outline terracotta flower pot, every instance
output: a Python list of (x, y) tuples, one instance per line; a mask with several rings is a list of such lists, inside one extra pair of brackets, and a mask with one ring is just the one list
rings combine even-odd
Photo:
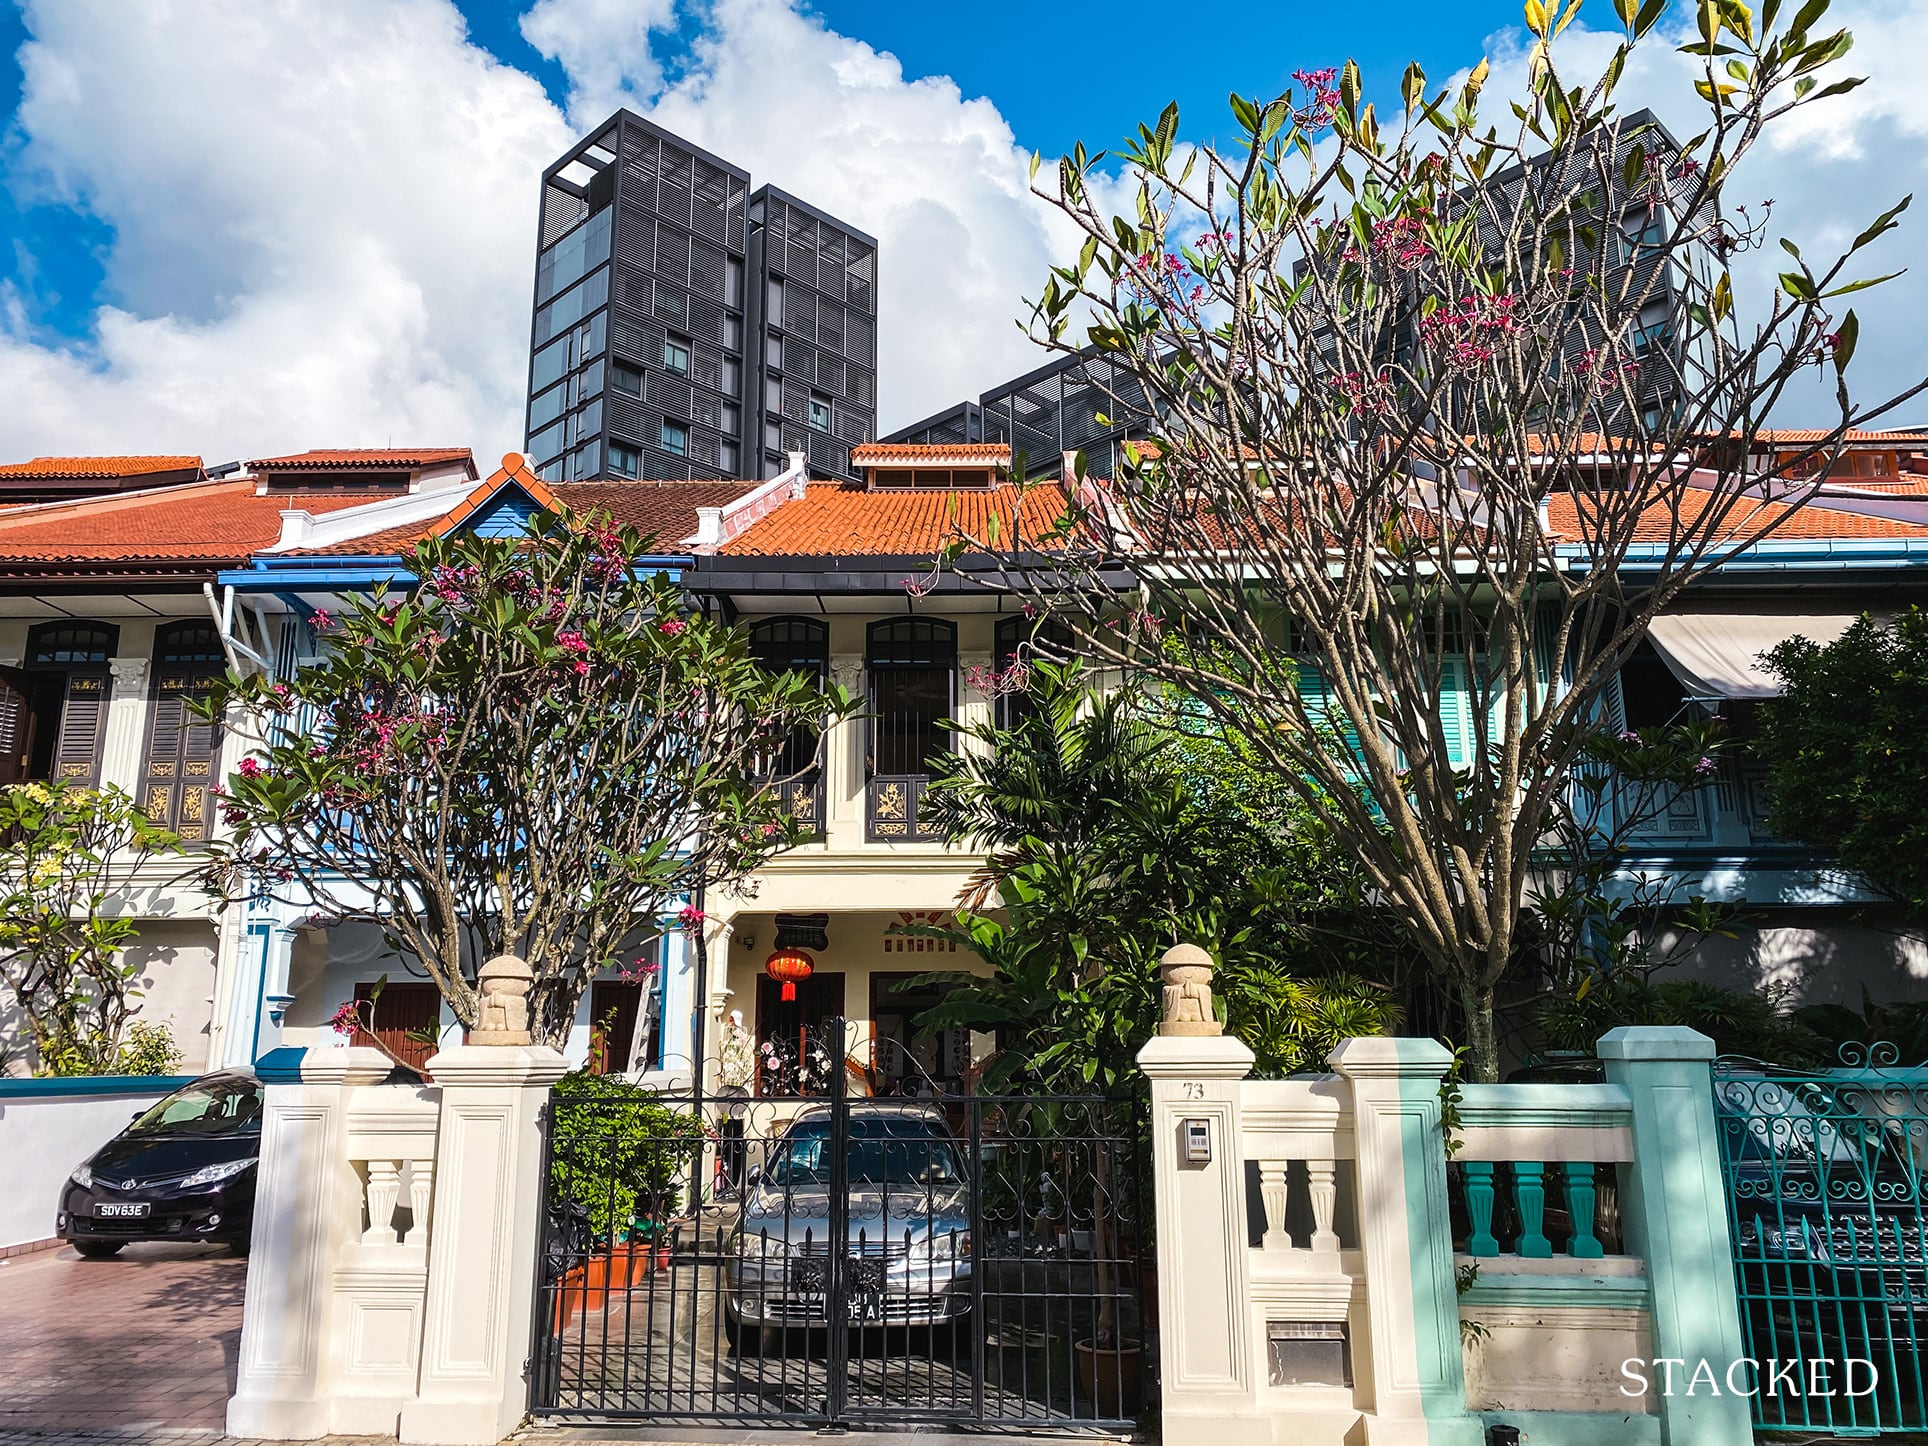
[(1090, 1340), (1074, 1342), (1074, 1349), (1080, 1394), (1093, 1403), (1094, 1415), (1100, 1419), (1129, 1418), (1136, 1415), (1140, 1402), (1142, 1374), (1142, 1346), (1137, 1343), (1122, 1343), (1113, 1347), (1100, 1347)]

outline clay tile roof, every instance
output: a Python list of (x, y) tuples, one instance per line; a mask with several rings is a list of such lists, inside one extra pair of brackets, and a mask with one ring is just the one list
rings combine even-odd
[(288, 470), (305, 469), (335, 471), (359, 469), (390, 470), (409, 469), (459, 461), (468, 462), (473, 469), (473, 455), (469, 448), (452, 447), (448, 448), (384, 449), (313, 449), (297, 454), (249, 460), (248, 466), (255, 470)]
[(89, 568), (236, 565), (280, 536), (282, 511), (293, 506), (318, 514), (369, 502), (366, 495), (256, 496), (252, 477), (191, 483), (136, 493), (17, 508), (0, 512), (0, 571), (25, 567), (39, 572), (51, 565), (70, 564)]
[[(993, 515), (1007, 538), (1022, 489), (1009, 482), (992, 487), (949, 490), (893, 489), (868, 490), (843, 484), (811, 483), (802, 498), (787, 501), (718, 550), (723, 554), (741, 556), (817, 556), (840, 555), (911, 556), (935, 555), (958, 530), (982, 538)], [(1035, 482), (1024, 492), (1019, 541), (1036, 543), (1064, 514), (1065, 501), (1060, 484)]]
[[(1835, 510), (1825, 505), (1825, 499), (1817, 499), (1785, 516), (1791, 510), (1786, 503), (1750, 500), (1735, 501), (1727, 515), (1727, 525), (1738, 538), (1749, 539), (1764, 529), (1772, 527), (1764, 541), (1908, 539), (1928, 539), (1928, 524)], [(1657, 504), (1645, 510), (1634, 529), (1637, 542), (1666, 542), (1695, 516), (1683, 501), (1678, 519), (1666, 504)], [(1586, 533), (1574, 495), (1560, 492), (1547, 498), (1549, 530), (1558, 538), (1583, 542)]]
[(992, 443), (922, 444), (871, 442), (852, 447), (851, 464), (857, 467), (872, 466), (896, 462), (938, 464), (972, 461), (1008, 466), (1012, 456), (1009, 444)]
[(103, 457), (37, 457), (27, 462), (0, 465), (0, 479), (21, 480), (88, 480), (130, 478), (177, 471), (199, 472), (203, 464), (199, 455), (142, 455)]
[[(1848, 430), (1841, 439), (1844, 445), (1861, 446), (1885, 446), (1903, 448), (1928, 446), (1928, 431), (1912, 430), (1883, 431), (1869, 430)], [(1762, 429), (1755, 434), (1757, 441), (1771, 445), (1810, 445), (1820, 442), (1830, 434), (1825, 429)]]

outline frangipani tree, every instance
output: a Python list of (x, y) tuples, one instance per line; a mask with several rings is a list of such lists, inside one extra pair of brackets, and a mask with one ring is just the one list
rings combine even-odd
[[(1416, 65), (1404, 74), (1402, 114), (1382, 118), (1363, 98), (1358, 67), (1299, 73), (1295, 89), (1268, 101), (1233, 97), (1234, 139), (1222, 146), (1183, 145), (1175, 107), (1121, 152), (1133, 209), (1111, 215), (1106, 157), (1079, 149), (1035, 187), (1084, 237), (1077, 255), (1050, 273), (1034, 311), (1036, 339), (1061, 352), (1091, 344), (1123, 373), (1113, 407), (1147, 438), (1111, 480), (1077, 486), (1055, 546), (1020, 555), (993, 533), (955, 543), (1000, 557), (1002, 582), (1074, 629), (1076, 652), (1159, 680), (1202, 701), (1356, 850), (1380, 895), (1463, 1006), (1475, 1073), (1496, 1077), (1495, 991), (1522, 953), (1530, 895), (1549, 890), (1541, 846), (1567, 816), (1574, 770), (1605, 721), (1607, 689), (1654, 615), (1733, 550), (1773, 536), (1807, 490), (1751, 463), (1747, 440), (1794, 383), (1821, 369), (1835, 382), (1831, 427), (1800, 462), (1829, 459), (1845, 427), (1867, 424), (1918, 391), (1856, 403), (1846, 385), (1861, 323), (1846, 299), (1876, 282), (1857, 253), (1894, 225), (1907, 200), (1870, 222), (1843, 255), (1816, 260), (1779, 233), (1805, 220), (1743, 205), (1744, 158), (1779, 124), (1859, 83), (1837, 74), (1850, 37), (1826, 26), (1827, 0), (1789, 6), (1709, 0), (1697, 10), (1700, 130), (1681, 139), (1617, 108), (1616, 89), (1630, 55), (1656, 43), (1665, 0), (1616, 0), (1626, 36), (1603, 74), (1576, 79), (1562, 68), (1560, 36), (1580, 7), (1526, 0), (1533, 45), (1529, 94), (1497, 108), (1484, 95), (1484, 63), (1456, 90), (1432, 90)], [(1788, 250), (1779, 290), (1743, 317), (1730, 264), (1738, 253), (1778, 242)], [(1121, 624), (1101, 605), (1100, 564), (1128, 569), (1143, 601)]]
[[(562, 1039), (588, 980), (628, 943), (703, 887), (737, 881), (802, 836), (776, 795), (771, 763), (794, 728), (819, 727), (854, 706), (841, 690), (800, 674), (770, 672), (751, 659), (738, 629), (683, 610), (676, 582), (634, 566), (648, 540), (603, 519), (538, 515), (526, 539), (461, 536), (423, 541), (405, 561), (420, 586), (349, 599), (340, 617), (318, 615), (326, 655), (285, 682), (232, 677), (208, 703), (253, 749), (227, 781), (215, 873), (231, 889), (287, 890), (331, 916), (377, 924), (394, 950), (432, 978), (463, 1025), (477, 1019), (476, 968), (494, 954), (516, 954), (533, 970), (532, 1017), (540, 1038)], [(702, 921), (685, 905), (686, 928)]]

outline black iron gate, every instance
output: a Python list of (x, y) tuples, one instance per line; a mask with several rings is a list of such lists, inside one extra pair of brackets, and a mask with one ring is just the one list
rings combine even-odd
[[(530, 1406), (537, 1415), (611, 1419), (763, 1421), (795, 1425), (924, 1424), (1126, 1427), (1137, 1419), (1156, 1357), (1155, 1314), (1142, 1306), (1151, 1214), (1142, 1107), (1136, 1099), (1094, 1096), (870, 1097), (859, 1071), (804, 1040), (801, 1056), (757, 1074), (790, 1093), (552, 1099)], [(841, 1021), (823, 1035), (841, 1041)]]

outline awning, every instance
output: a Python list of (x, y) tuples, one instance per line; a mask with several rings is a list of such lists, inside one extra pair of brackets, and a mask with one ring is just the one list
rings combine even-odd
[(1756, 699), (1780, 696), (1784, 689), (1760, 657), (1791, 637), (1804, 637), (1824, 646), (1837, 640), (1860, 617), (1859, 613), (1777, 613), (1752, 610), (1745, 612), (1677, 612), (1654, 617), (1648, 635), (1658, 653), (1682, 685), (1688, 697), (1700, 699)]

